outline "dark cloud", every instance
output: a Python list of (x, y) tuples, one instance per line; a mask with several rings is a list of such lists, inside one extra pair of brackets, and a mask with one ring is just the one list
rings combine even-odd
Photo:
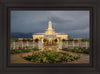
[(55, 32), (59, 32), (63, 33), (61, 32), (67, 33), (72, 36), (77, 37), (89, 37), (89, 11), (11, 11), (11, 32), (15, 32), (30, 33), (34, 33), (38, 32), (40, 33), (46, 31), (44, 30), (48, 28), (49, 15), (51, 15), (51, 19), (53, 26), (53, 28), (57, 31)]

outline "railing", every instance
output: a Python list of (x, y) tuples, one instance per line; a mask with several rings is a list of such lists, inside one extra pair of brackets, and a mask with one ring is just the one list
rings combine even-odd
[(26, 41), (28, 42), (11, 42), (10, 45), (10, 49), (31, 49), (35, 47), (38, 47), (38, 43), (36, 42), (30, 42)]
[[(44, 44), (39, 43), (41, 44), (38, 43), (40, 42), (28, 42), (30, 41), (22, 42), (24, 41), (20, 42), (21, 41), (17, 42), (11, 42), (10, 45), (10, 49), (31, 49), (35, 47), (39, 47), (40, 45), (40, 47), (44, 45)], [(58, 45), (62, 48), (84, 48), (88, 49), (89, 47), (89, 42), (62, 42), (61, 47), (59, 43)], [(52, 46), (52, 45), (51, 44), (51, 46)]]
[(68, 48), (83, 48), (88, 49), (89, 47), (89, 42), (88, 41), (84, 42), (80, 41), (82, 42), (77, 42), (71, 41), (73, 42), (63, 42), (63, 46), (61, 47)]

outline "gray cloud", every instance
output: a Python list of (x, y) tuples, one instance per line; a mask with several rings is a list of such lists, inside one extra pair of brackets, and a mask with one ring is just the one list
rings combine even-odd
[[(78, 36), (79, 37), (89, 37), (89, 11), (11, 11), (11, 32), (16, 32), (29, 33), (44, 32), (48, 27), (49, 15), (51, 15), (51, 19), (53, 26), (53, 28), (57, 31), (55, 32), (59, 32), (63, 33), (61, 32), (67, 33), (72, 36), (76, 37)], [(76, 33), (76, 36), (75, 35)]]

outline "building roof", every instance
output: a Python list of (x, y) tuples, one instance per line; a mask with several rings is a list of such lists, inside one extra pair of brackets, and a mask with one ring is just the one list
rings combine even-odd
[(56, 35), (68, 35), (65, 33), (56, 33)]
[(44, 33), (34, 33), (36, 34), (32, 34), (35, 35), (44, 35)]

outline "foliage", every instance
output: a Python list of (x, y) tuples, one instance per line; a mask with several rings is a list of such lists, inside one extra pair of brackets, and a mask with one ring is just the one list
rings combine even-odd
[(27, 41), (32, 42), (34, 40), (28, 39), (27, 40)]
[(78, 40), (77, 39), (73, 40), (77, 42)]
[(74, 41), (74, 39), (68, 39), (68, 41)]
[(83, 39), (80, 41), (84, 42), (89, 41), (89, 39)]
[(35, 39), (35, 42), (38, 42), (39, 40), (40, 39)]
[(67, 41), (65, 40), (67, 39), (62, 39), (63, 42)]
[(56, 63), (60, 62), (60, 63), (73, 61), (78, 59), (80, 57), (76, 56), (73, 56), (68, 54), (68, 53), (64, 51), (62, 52), (52, 51), (48, 50), (50, 51), (36, 51), (32, 53), (34, 54), (30, 55), (26, 56), (28, 57), (24, 57), (25, 59), (31, 61), (35, 63)]
[(15, 40), (15, 42), (18, 42), (18, 40)]
[(39, 50), (38, 47), (33, 47), (35, 48), (31, 49), (31, 51), (35, 51)]
[(23, 39), (23, 42), (26, 42), (27, 40), (28, 39)]
[(34, 51), (40, 50), (36, 47), (32, 48), (34, 49), (16, 49), (10, 50), (11, 55), (12, 54), (17, 53), (27, 52)]
[(11, 37), (10, 42), (14, 42), (15, 40), (14, 41)]
[(56, 39), (53, 41), (57, 42), (59, 40)]
[(74, 49), (64, 48), (63, 50), (72, 52), (81, 53), (89, 54), (89, 50), (87, 49), (76, 49), (78, 48)]
[(19, 50), (10, 50), (11, 55), (12, 54), (17, 53), (21, 53), (21, 50), (17, 49)]
[(47, 40), (48, 39), (44, 39), (43, 42), (46, 42)]

